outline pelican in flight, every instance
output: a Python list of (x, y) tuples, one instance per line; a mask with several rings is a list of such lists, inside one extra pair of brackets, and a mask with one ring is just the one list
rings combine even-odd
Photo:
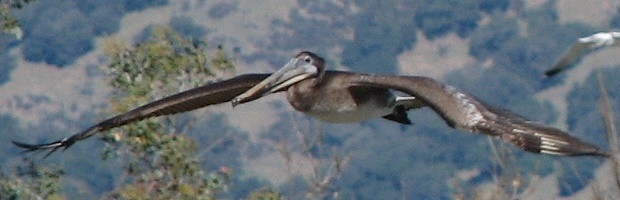
[[(288, 100), (295, 110), (302, 112), (323, 121), (334, 123), (351, 123), (378, 117), (382, 117), (404, 124), (410, 124), (405, 111), (428, 106), (440, 115), (450, 127), (470, 132), (476, 132), (492, 136), (513, 144), (528, 152), (565, 156), (575, 156), (590, 155), (606, 157), (610, 155), (607, 152), (576, 138), (561, 130), (531, 121), (509, 111), (487, 105), (474, 97), (454, 87), (443, 84), (431, 78), (419, 76), (399, 76), (375, 75), (325, 70), (325, 61), (314, 53), (304, 51), (292, 58), (283, 68), (272, 74), (250, 74), (242, 75), (220, 82), (209, 84), (161, 99), (108, 119), (75, 135), (50, 143), (34, 145), (16, 142), (14, 144), (29, 151), (50, 150), (49, 154), (60, 148), (66, 148), (99, 132), (150, 117), (179, 113), (215, 104), (231, 102), (233, 106), (252, 101), (272, 93), (285, 92)], [(392, 91), (398, 91), (411, 96), (398, 96)]]
[(585, 37), (579, 38), (576, 43), (571, 46), (570, 48), (556, 64), (551, 68), (545, 71), (545, 75), (549, 77), (554, 75), (568, 68), (572, 67), (577, 60), (582, 57), (583, 54), (606, 47), (611, 46), (620, 46), (620, 32), (601, 32)]

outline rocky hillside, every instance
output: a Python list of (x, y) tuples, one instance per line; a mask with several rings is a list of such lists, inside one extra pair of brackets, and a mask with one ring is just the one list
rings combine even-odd
[[(609, 22), (618, 17), (618, 1), (597, 0), (585, 5), (580, 0), (552, 1), (540, 0), (506, 1), (485, 4), (450, 6), (457, 1), (448, 4), (429, 1), (372, 1), (362, 2), (342, 0), (313, 2), (302, 1), (171, 0), (162, 5), (153, 5), (140, 9), (128, 9), (118, 16), (118, 29), (112, 32), (92, 35), (92, 49), (61, 65), (42, 59), (29, 58), (28, 50), (35, 47), (27, 36), (34, 37), (36, 24), (25, 24), (26, 36), (23, 42), (15, 41), (3, 52), (15, 60), (8, 80), (0, 85), (0, 112), (15, 119), (23, 132), (3, 134), (8, 140), (0, 144), (6, 152), (1, 159), (10, 161), (22, 157), (9, 141), (41, 142), (69, 135), (99, 120), (107, 104), (110, 90), (105, 77), (103, 44), (111, 38), (119, 39), (129, 44), (139, 41), (148, 29), (160, 25), (169, 25), (188, 36), (207, 41), (211, 50), (220, 44), (236, 58), (236, 73), (271, 72), (278, 68), (299, 50), (315, 51), (327, 59), (330, 68), (335, 69), (388, 74), (412, 74), (430, 76), (470, 91), (486, 101), (506, 107), (528, 117), (574, 131), (576, 136), (604, 146), (603, 132), (583, 133), (588, 124), (572, 123), (571, 119), (583, 111), (568, 102), (591, 77), (591, 71), (599, 66), (618, 71), (620, 48), (603, 50), (584, 58), (577, 67), (556, 79), (544, 80), (541, 72), (548, 66), (579, 36), (616, 27)], [(490, 158), (487, 138), (451, 130), (435, 115), (427, 110), (410, 114), (417, 124), (413, 127), (403, 127), (379, 120), (349, 125), (321, 124), (292, 111), (282, 95), (275, 95), (233, 109), (228, 104), (192, 113), (204, 119), (197, 123), (211, 124), (215, 120), (223, 120), (228, 130), (245, 135), (247, 140), (242, 142), (240, 164), (235, 167), (244, 179), (254, 178), (268, 182), (268, 186), (284, 190), (299, 179), (305, 180), (316, 174), (315, 163), (328, 162), (336, 155), (350, 160), (336, 185), (345, 197), (372, 198), (377, 196), (422, 199), (432, 197), (447, 198), (459, 190), (448, 182), (456, 180), (472, 190), (486, 191), (491, 187), (498, 164)], [(586, 158), (573, 160), (534, 155), (517, 152), (514, 158), (528, 177), (529, 185), (523, 192), (545, 183), (554, 196), (577, 195), (588, 200), (588, 181), (597, 179), (591, 169), (606, 170), (604, 161)], [(54, 161), (44, 161), (58, 164), (66, 169), (67, 187), (80, 187), (83, 194), (97, 196), (114, 187), (115, 177), (101, 184), (87, 174), (77, 174), (80, 160), (98, 160), (97, 139), (90, 143), (51, 157)], [(291, 166), (281, 154), (283, 140), (299, 146), (298, 140), (284, 137), (297, 130), (307, 133), (325, 132), (325, 151), (308, 154), (299, 147), (291, 147)], [(228, 165), (217, 156), (203, 158), (217, 162), (209, 166)], [(38, 12), (25, 10), (20, 19), (29, 20)], [(575, 164), (575, 173), (589, 172), (577, 176), (561, 165)], [(619, 98), (618, 88), (610, 88), (613, 98)], [(10, 168), (12, 162), (5, 162), (4, 168)], [(369, 188), (385, 191), (378, 194)], [(50, 48), (45, 42), (37, 45)], [(96, 8), (107, 6), (93, 3)]]

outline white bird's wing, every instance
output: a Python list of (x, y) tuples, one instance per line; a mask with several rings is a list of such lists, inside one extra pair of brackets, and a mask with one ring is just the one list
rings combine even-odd
[(572, 67), (577, 60), (586, 52), (584, 51), (589, 51), (591, 48), (592, 43), (590, 42), (584, 42), (578, 41), (566, 52), (564, 54), (558, 62), (551, 68), (545, 71), (545, 75), (549, 77), (554, 75), (568, 68)]

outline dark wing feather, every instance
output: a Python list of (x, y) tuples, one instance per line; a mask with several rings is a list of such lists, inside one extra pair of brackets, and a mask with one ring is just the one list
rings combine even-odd
[(575, 62), (582, 57), (582, 53), (583, 54), (591, 48), (591, 44), (589, 43), (584, 43), (578, 42), (571, 46), (571, 47), (555, 65), (551, 68), (545, 71), (545, 75), (549, 77), (553, 76), (562, 71), (575, 65)]
[(209, 84), (166, 97), (161, 99), (144, 105), (127, 112), (108, 119), (74, 135), (57, 141), (43, 144), (28, 144), (12, 141), (17, 146), (26, 149), (26, 151), (34, 151), (51, 149), (47, 156), (60, 148), (67, 148), (79, 141), (87, 138), (97, 133), (147, 118), (151, 117), (174, 114), (189, 111), (211, 105), (228, 102), (238, 95), (244, 92), (258, 83), (271, 74), (245, 74), (222, 81)]
[(510, 142), (523, 149), (530, 152), (566, 156), (594, 155), (606, 157), (610, 155), (608, 153), (595, 146), (582, 141), (559, 129), (542, 124), (538, 122), (532, 121), (520, 115), (514, 113), (506, 109), (490, 106), (484, 103), (481, 103), (486, 109), (496, 117), (488, 117), (489, 122), (478, 126), (487, 126), (487, 131), (492, 132), (505, 141)]
[(388, 88), (409, 94), (423, 101), (443, 118), (448, 125), (454, 128), (472, 132), (476, 132), (496, 137), (513, 144), (520, 148), (530, 152), (555, 155), (570, 156), (593, 155), (597, 156), (608, 157), (608, 153), (592, 145), (582, 141), (561, 130), (535, 122), (505, 109), (491, 106), (466, 93), (455, 88), (441, 83), (431, 78), (418, 76), (391, 76), (361, 75), (355, 81), (357, 85)]

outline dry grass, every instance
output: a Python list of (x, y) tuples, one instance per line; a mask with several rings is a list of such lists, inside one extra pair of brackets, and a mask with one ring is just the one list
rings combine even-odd
[[(343, 169), (347, 166), (350, 159), (348, 156), (343, 156), (333, 155), (332, 159), (328, 160), (314, 157), (310, 151), (310, 150), (315, 147), (321, 152), (323, 147), (323, 139), (324, 133), (321, 128), (321, 122), (313, 120), (313, 126), (317, 127), (315, 133), (307, 134), (308, 131), (301, 129), (297, 120), (292, 120), (296, 132), (300, 143), (303, 148), (302, 155), (309, 159), (310, 168), (312, 168), (312, 172), (304, 177), (308, 186), (305, 190), (305, 194), (289, 194), (289, 199), (295, 199), (302, 196), (308, 199), (340, 199), (340, 191), (333, 186), (334, 181), (338, 179), (342, 173)], [(284, 139), (278, 147), (282, 156), (286, 162), (287, 168), (287, 174), (291, 180), (298, 174), (293, 173), (293, 161), (291, 158), (291, 153), (287, 143)], [(294, 188), (289, 187), (289, 193), (294, 191)]]

